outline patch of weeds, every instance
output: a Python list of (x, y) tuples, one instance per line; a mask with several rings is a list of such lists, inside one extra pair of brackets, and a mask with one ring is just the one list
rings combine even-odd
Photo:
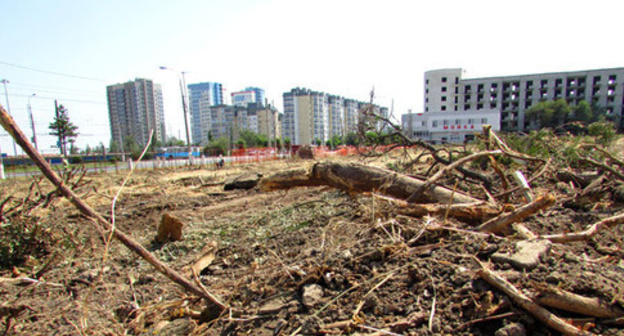
[(54, 236), (50, 227), (37, 221), (35, 218), (12, 218), (0, 225), (0, 268), (8, 268), (21, 265), (30, 258), (37, 259), (48, 255), (57, 240)]

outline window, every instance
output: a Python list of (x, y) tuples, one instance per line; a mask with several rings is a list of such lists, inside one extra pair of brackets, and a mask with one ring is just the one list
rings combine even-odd
[(613, 85), (615, 83), (616, 79), (616, 75), (611, 75), (609, 76), (608, 85)]
[(427, 125), (427, 121), (425, 120), (421, 122), (421, 126), (424, 127), (428, 126)]
[(599, 84), (601, 80), (601, 76), (596, 76), (594, 77), (593, 78), (593, 85), (597, 85)]
[(447, 81), (447, 77), (442, 77), (441, 79), (442, 83), (446, 83)]
[(432, 123), (432, 127), (437, 127), (438, 125), (438, 121), (437, 120), (433, 120)]
[(469, 120), (467, 121), (469, 125), (475, 124), (474, 123), (474, 119), (470, 118), (471, 119), (467, 119)]
[(428, 84), (429, 84), (429, 79), (426, 79), (425, 83)]
[(461, 123), (459, 119), (455, 119), (455, 125), (460, 125), (460, 123)]
[(448, 126), (450, 122), (448, 121), (450, 120), (443, 120), (443, 124), (444, 126)]
[(459, 78), (457, 77), (455, 77), (455, 84), (458, 84), (459, 82)]
[(446, 109), (446, 105), (443, 105), (441, 108), (442, 111), (446, 111), (447, 107)]
[(481, 103), (477, 104), (477, 110), (483, 109), (483, 105), (484, 104)]
[(442, 102), (446, 102), (447, 101), (447, 97), (446, 96), (442, 96), (441, 99)]
[(448, 87), (445, 86), (441, 87), (441, 92), (447, 92), (447, 88)]
[(429, 98), (428, 97), (425, 99), (426, 103), (428, 103), (429, 102)]
[(487, 118), (482, 118), (481, 121), (482, 124), (487, 124), (488, 120)]
[(429, 89), (427, 88), (426, 87), (425, 93), (428, 94), (429, 93)]
[(464, 110), (469, 110), (470, 108), (470, 104), (465, 104), (464, 106)]

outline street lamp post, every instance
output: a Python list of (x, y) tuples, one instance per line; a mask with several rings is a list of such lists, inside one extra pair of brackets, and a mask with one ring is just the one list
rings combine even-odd
[(31, 102), (31, 98), (35, 97), (37, 95), (34, 93), (28, 97), (28, 109), (31, 121), (31, 125), (33, 134), (32, 140), (34, 144), (37, 151), (38, 151), (38, 145), (37, 141), (35, 124), (34, 117), (32, 111)]
[[(11, 116), (11, 111), (9, 101), (8, 93), (6, 84), (10, 83), (8, 80), (4, 79), (2, 79), (1, 81), (4, 87), (7, 109), (9, 116)], [(14, 139), (12, 139), (13, 146), (14, 152), (14, 156), (17, 156), (16, 144)]]
[[(191, 145), (189, 129), (188, 118), (187, 101), (185, 77), (185, 72), (181, 70), (179, 80), (183, 110), (185, 131), (186, 135), (187, 149), (188, 151), (189, 165), (193, 165), (193, 155)], [(167, 70), (176, 71), (164, 66), (158, 67), (162, 70)]]

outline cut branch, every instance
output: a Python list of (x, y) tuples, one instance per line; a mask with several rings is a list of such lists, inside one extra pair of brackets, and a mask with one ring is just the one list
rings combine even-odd
[(537, 212), (554, 204), (556, 200), (554, 196), (550, 194), (546, 194), (539, 197), (532, 202), (525, 205), (509, 213), (505, 213), (486, 222), (475, 228), (477, 231), (486, 231), (494, 233), (501, 232), (513, 223), (517, 222)]
[[(349, 192), (377, 192), (385, 195), (404, 200), (408, 198), (417, 191), (419, 187), (425, 183), (424, 181), (406, 176), (392, 171), (353, 163), (320, 162), (313, 165), (310, 170), (300, 169), (291, 170), (277, 173), (262, 179), (259, 184), (262, 191), (271, 191), (296, 187), (325, 185)], [(479, 202), (479, 200), (461, 193), (456, 192), (444, 187), (436, 186), (426, 198), (426, 202), (453, 203), (470, 203)]]
[(620, 213), (620, 214), (604, 219), (592, 225), (585, 230), (581, 232), (566, 233), (562, 234), (557, 234), (542, 236), (543, 239), (547, 239), (554, 243), (561, 243), (579, 241), (588, 240), (602, 230), (610, 227), (624, 223), (624, 213)]
[(616, 318), (624, 316), (624, 311), (603, 301), (598, 298), (590, 298), (556, 288), (552, 287), (541, 289), (535, 300), (538, 304), (567, 311), (600, 318)]
[[(46, 177), (53, 185), (57, 187), (61, 194), (69, 200), (82, 214), (91, 219), (93, 224), (99, 229), (112, 230), (111, 225), (103, 216), (98, 213), (81, 199), (69, 188), (64, 184), (62, 179), (55, 173), (47, 162), (35, 148), (28, 142), (27, 138), (2, 106), (0, 106), (0, 122), (5, 129), (29, 156)], [(135, 253), (143, 258), (164, 275), (190, 292), (205, 299), (210, 303), (218, 307), (222, 310), (227, 307), (212, 295), (203, 291), (170, 267), (158, 259), (144, 247), (132, 238), (121, 231), (117, 227), (113, 232), (114, 237)]]
[(406, 201), (382, 196), (378, 196), (378, 198), (391, 204), (396, 209), (398, 214), (418, 218), (426, 215), (435, 216), (444, 216), (448, 212), (448, 216), (454, 218), (464, 221), (471, 222), (482, 222), (498, 215), (502, 212), (500, 209), (486, 202), (451, 204), (432, 203), (426, 204), (409, 203)]
[(407, 200), (409, 202), (416, 202), (420, 198), (426, 197), (426, 195), (431, 187), (440, 179), (447, 173), (454, 169), (455, 169), (472, 160), (486, 156), (491, 156), (496, 154), (500, 154), (503, 152), (499, 150), (495, 150), (493, 151), (489, 151), (477, 153), (474, 153), (456, 161), (449, 165), (441, 169), (435, 174), (431, 177), (414, 192)]
[(567, 323), (560, 318), (534, 302), (528, 297), (522, 293), (514, 286), (506, 280), (487, 268), (482, 268), (476, 272), (480, 277), (509, 296), (513, 301), (544, 323), (549, 327), (562, 333), (565, 335), (576, 335), (580, 336), (585, 335), (592, 335), (592, 333), (586, 332), (578, 329), (572, 325)]

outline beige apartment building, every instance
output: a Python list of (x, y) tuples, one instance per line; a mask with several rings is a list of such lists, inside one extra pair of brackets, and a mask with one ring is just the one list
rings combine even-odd
[(624, 104), (624, 68), (618, 68), (549, 73), (477, 78), (465, 78), (465, 70), (458, 68), (427, 71), (424, 76), (425, 112), (475, 111), (497, 109), (501, 111), (501, 131), (520, 131), (530, 128), (529, 123), (524, 114), (527, 109), (541, 101), (564, 99), (571, 105), (575, 105), (584, 100), (597, 107), (604, 108), (607, 114), (615, 120), (618, 128), (622, 129), (622, 115)]
[(271, 143), (275, 138), (282, 138), (281, 122), (280, 113), (276, 109), (271, 106), (267, 106), (256, 111), (257, 123), (257, 133), (260, 134), (265, 135)]

